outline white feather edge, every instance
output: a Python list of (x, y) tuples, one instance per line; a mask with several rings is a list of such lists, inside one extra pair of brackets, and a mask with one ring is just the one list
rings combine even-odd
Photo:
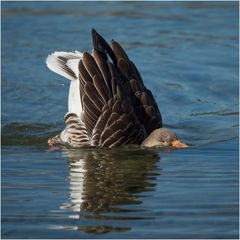
[(57, 59), (60, 56), (64, 57), (68, 59), (66, 64), (75, 74), (77, 78), (78, 74), (78, 64), (80, 60), (82, 57), (82, 53), (78, 51), (71, 52), (57, 51), (49, 55), (48, 56), (46, 60), (46, 64), (49, 69), (58, 74), (70, 80), (76, 80), (75, 78), (63, 71), (62, 66)]

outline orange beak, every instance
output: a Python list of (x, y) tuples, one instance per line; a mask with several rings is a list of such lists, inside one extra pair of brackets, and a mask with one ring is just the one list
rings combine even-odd
[(53, 138), (48, 139), (48, 144), (50, 147), (58, 145), (59, 142), (53, 137)]
[(176, 140), (175, 140), (171, 142), (171, 144), (173, 147), (180, 148), (186, 148), (190, 146), (186, 144), (181, 142), (182, 141)]
[(51, 137), (49, 140), (48, 138), (48, 145), (50, 146), (54, 146), (54, 142)]

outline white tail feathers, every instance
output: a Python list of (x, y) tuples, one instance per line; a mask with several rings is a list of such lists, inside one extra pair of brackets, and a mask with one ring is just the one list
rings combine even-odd
[(68, 111), (72, 113), (76, 113), (79, 117), (81, 116), (82, 108), (80, 93), (79, 86), (78, 73), (79, 75), (78, 64), (82, 57), (82, 53), (77, 51), (73, 52), (66, 52), (58, 51), (60, 52), (55, 52), (48, 56), (46, 60), (47, 67), (54, 72), (70, 80), (72, 80), (70, 83), (69, 93), (68, 100)]
[(78, 66), (79, 62), (82, 57), (82, 53), (77, 51), (73, 52), (68, 52), (58, 51), (60, 52), (55, 52), (48, 56), (46, 60), (47, 67), (54, 72), (70, 80), (74, 80), (78, 79)]

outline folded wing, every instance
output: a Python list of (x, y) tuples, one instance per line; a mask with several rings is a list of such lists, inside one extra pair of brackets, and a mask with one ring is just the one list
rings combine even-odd
[(80, 78), (80, 91), (82, 95), (83, 112), (82, 117), (89, 135), (91, 135), (92, 141), (92, 145), (103, 147), (111, 147), (124, 145), (128, 143), (133, 143), (140, 144), (143, 140), (145, 136), (145, 131), (138, 119), (133, 108), (131, 101), (123, 86), (121, 77), (120, 76), (118, 70), (114, 64), (107, 60), (102, 52), (96, 49), (93, 49), (93, 54), (84, 53), (79, 65)]

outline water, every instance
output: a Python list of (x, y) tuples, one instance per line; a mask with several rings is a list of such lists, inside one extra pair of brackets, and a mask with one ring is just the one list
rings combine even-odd
[[(2, 238), (238, 238), (239, 215), (238, 200), (239, 193), (238, 164), (238, 109), (238, 3), (232, 2), (87, 2), (2, 2), (2, 201)], [(49, 71), (44, 62), (48, 54), (58, 50), (70, 50), (91, 51), (90, 29), (93, 27), (109, 41), (113, 38), (122, 44), (139, 69), (146, 84), (152, 91), (161, 110), (165, 126), (175, 130), (180, 138), (193, 146), (188, 149), (165, 149), (143, 150), (134, 147), (112, 150), (88, 149), (82, 150), (60, 149), (49, 149), (46, 143), (47, 139), (63, 128), (63, 117), (67, 108), (68, 81)]]

